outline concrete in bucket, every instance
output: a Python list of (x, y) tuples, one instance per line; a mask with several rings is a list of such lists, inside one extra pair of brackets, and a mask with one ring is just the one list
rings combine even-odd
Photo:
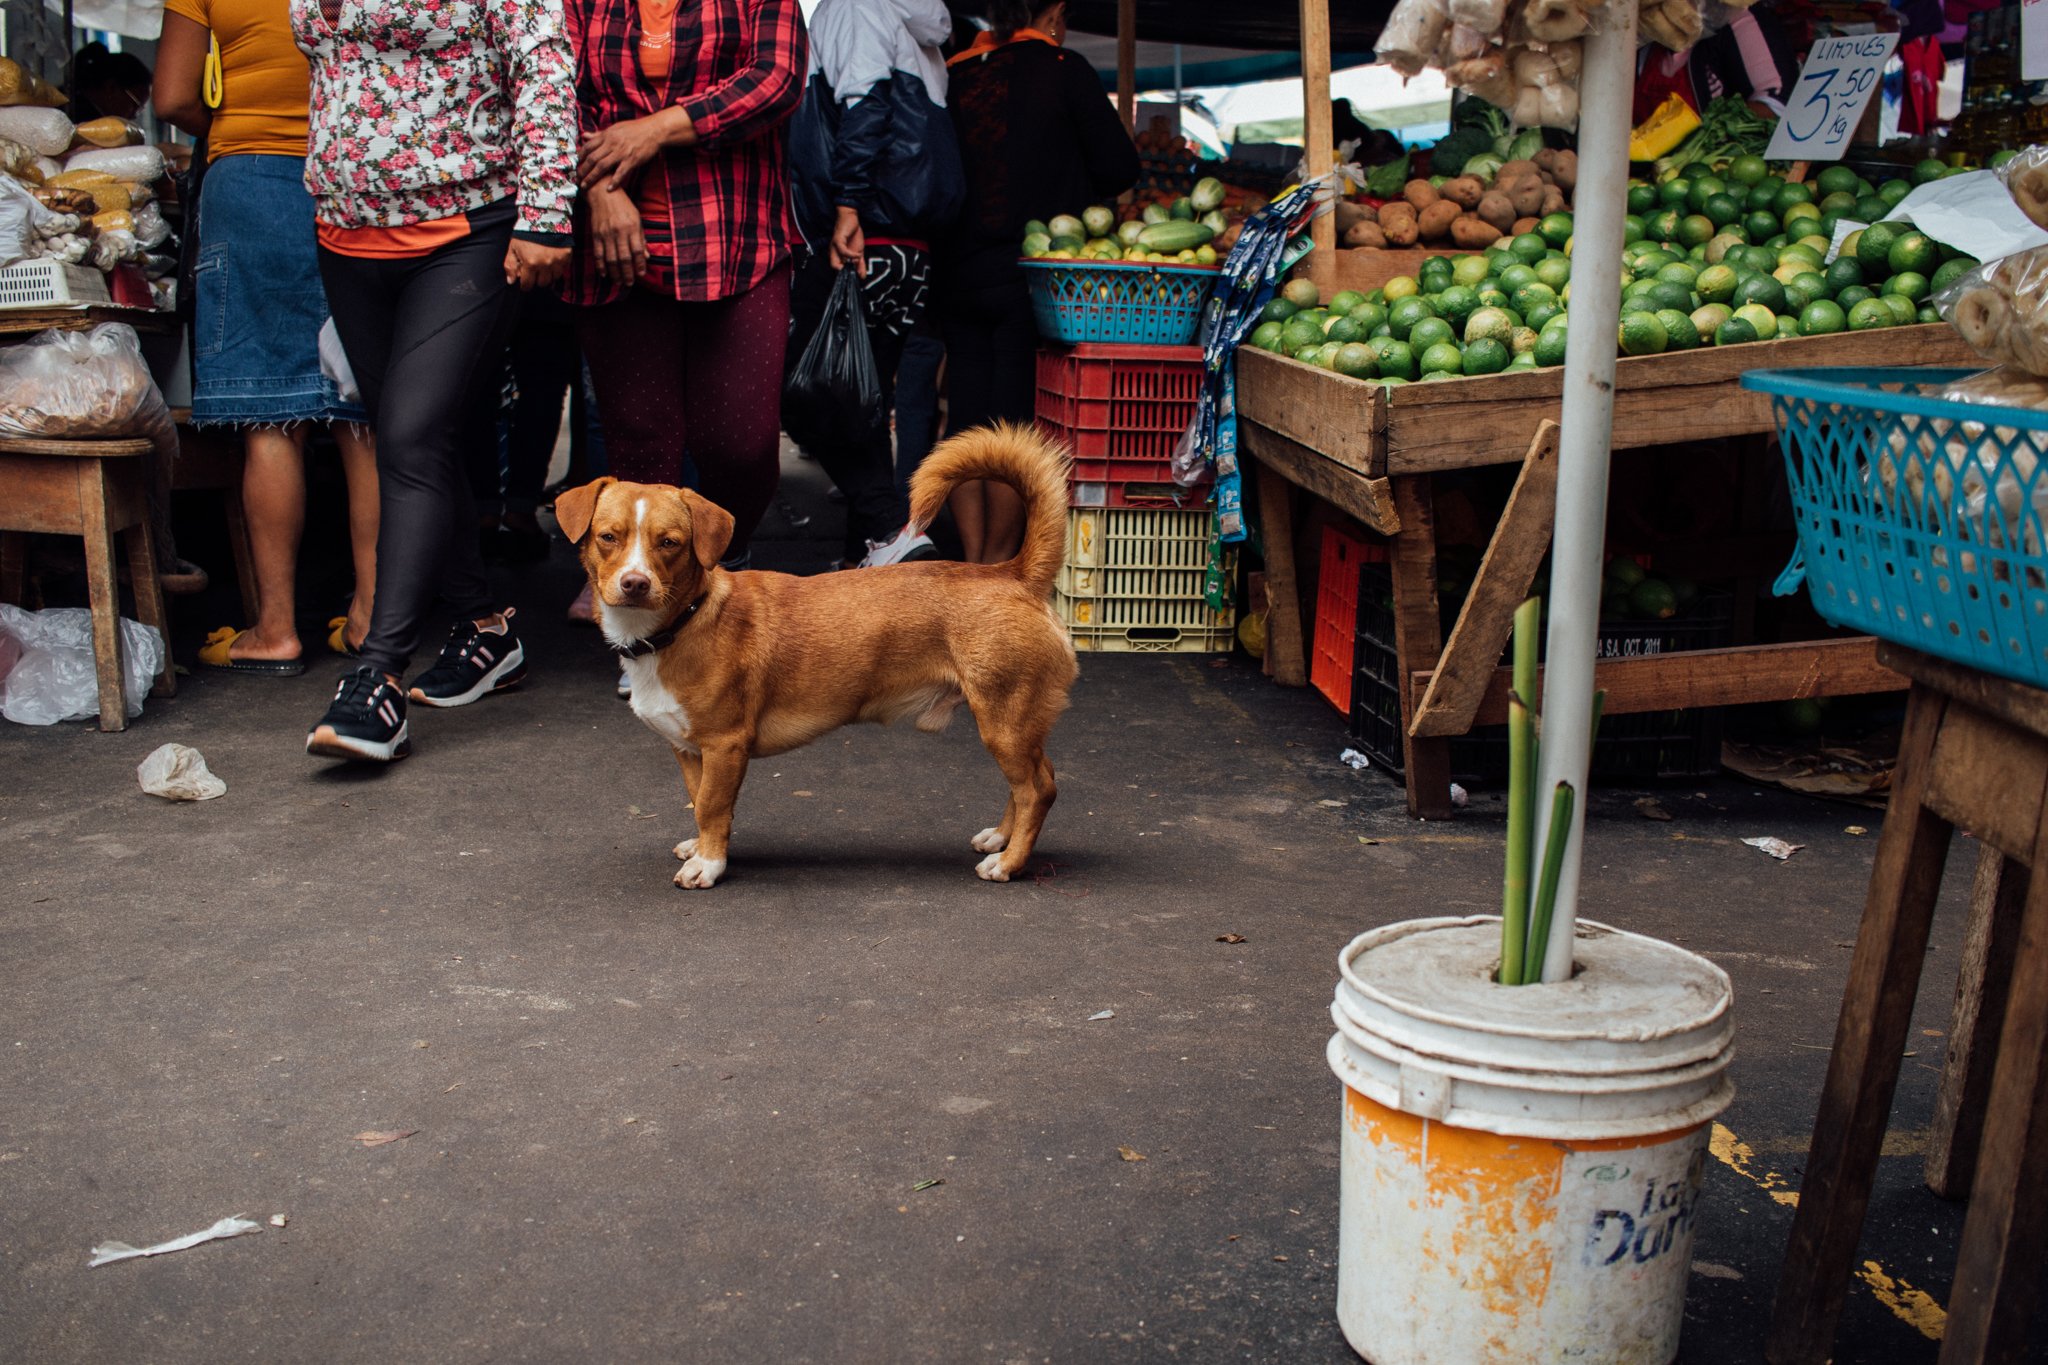
[(1501, 1365), (1571, 1361), (1578, 1365), (1663, 1365), (1675, 1357), (1710, 1120), (1732, 1101), (1732, 984), (1714, 964), (1674, 946), (1583, 921), (1577, 931), (1574, 977), (1554, 985), (1497, 986), (1498, 918), (1412, 920), (1361, 935), (1343, 950), (1328, 1059), (1346, 1088), (1341, 1167), (1339, 1322), (1352, 1346), (1375, 1365)]

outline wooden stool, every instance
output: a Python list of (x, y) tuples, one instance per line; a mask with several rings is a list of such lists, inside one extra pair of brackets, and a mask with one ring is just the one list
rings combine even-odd
[[(1952, 832), (1960, 824), (1984, 845), (1975, 892), (1963, 991), (1966, 1062), (1948, 1067), (1938, 1131), (1953, 1138), (1930, 1171), (1939, 1186), (1971, 1188), (1940, 1359), (1942, 1363), (2022, 1360), (2048, 1229), (2048, 876), (2027, 875), (2048, 861), (2048, 692), (1882, 643), (1879, 661), (1912, 680), (1898, 765), (1853, 957), (1765, 1355), (1775, 1365), (1820, 1365), (1829, 1358), (1873, 1184)], [(1979, 985), (1970, 976), (1999, 961), (2005, 966)]]
[(138, 618), (165, 637), (165, 655), (151, 695), (174, 696), (175, 684), (149, 518), (145, 461), (153, 455), (152, 442), (141, 438), (61, 440), (0, 438), (0, 597), (15, 603), (22, 598), (26, 532), (82, 536), (85, 547), (102, 731), (124, 731), (127, 721), (123, 694), (118, 582), (114, 558), (114, 536), (123, 534)]
[(222, 494), (226, 527), (246, 621), (254, 621), (258, 613), (258, 599), (250, 538), (242, 492), (245, 458), (242, 433), (229, 429), (197, 430), (181, 419), (178, 424), (179, 452), (171, 467), (172, 491), (216, 491)]

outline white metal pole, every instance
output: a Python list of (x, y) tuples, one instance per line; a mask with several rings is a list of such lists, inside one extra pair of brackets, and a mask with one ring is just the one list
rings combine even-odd
[(1543, 981), (1563, 981), (1571, 976), (1591, 740), (1591, 715), (1603, 562), (1623, 238), (1636, 47), (1634, 4), (1627, 4), (1625, 25), (1584, 40), (1569, 324), (1562, 403), (1556, 512), (1533, 848), (1539, 861), (1547, 844), (1554, 792), (1561, 781), (1571, 784), (1576, 796), (1544, 961)]

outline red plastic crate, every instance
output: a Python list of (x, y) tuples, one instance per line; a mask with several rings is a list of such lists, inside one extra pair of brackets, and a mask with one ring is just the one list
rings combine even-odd
[[(1074, 458), (1073, 484), (1088, 491), (1076, 495), (1076, 505), (1127, 506), (1173, 506), (1171, 456), (1195, 409), (1201, 387), (1202, 355), (1200, 348), (1086, 343), (1077, 346), (1043, 346), (1038, 355), (1036, 411), (1038, 426), (1051, 439), (1067, 448)], [(1143, 484), (1146, 490), (1128, 495), (1114, 491), (1118, 485)], [(1181, 506), (1207, 495), (1182, 490)]]
[(1311, 659), (1311, 685), (1347, 717), (1351, 714), (1361, 565), (1387, 562), (1387, 548), (1336, 524), (1323, 525)]

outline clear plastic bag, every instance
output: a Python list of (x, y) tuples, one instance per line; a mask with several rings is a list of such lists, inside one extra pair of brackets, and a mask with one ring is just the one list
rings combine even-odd
[(2048, 229), (2048, 146), (2037, 145), (2026, 148), (1994, 172), (2022, 212), (2038, 226)]
[(0, 268), (40, 254), (37, 245), (43, 228), (55, 220), (58, 216), (43, 206), (27, 188), (10, 177), (0, 176)]
[(176, 432), (166, 405), (144, 361), (136, 332), (125, 324), (103, 324), (86, 332), (51, 330), (39, 334), (27, 342), (0, 350), (0, 435), (48, 438), (148, 436), (166, 458), (176, 450)]
[(1953, 281), (1935, 296), (1935, 305), (1968, 344), (1993, 363), (2017, 366), (2033, 375), (2048, 376), (2048, 247), (2018, 253), (1983, 265)]
[(162, 153), (152, 146), (135, 146), (109, 149), (88, 148), (72, 152), (65, 160), (65, 170), (70, 171), (99, 171), (119, 180), (145, 184), (154, 182), (164, 174), (165, 165)]
[(361, 394), (345, 349), (339, 337), (336, 325), (331, 317), (324, 321), (317, 338), (317, 351), (322, 375), (335, 385), (338, 397), (344, 402), (361, 403)]
[(39, 155), (62, 158), (73, 143), (74, 124), (60, 110), (36, 105), (0, 106), (0, 136), (26, 146)]
[[(33, 613), (8, 604), (0, 604), (0, 634), (11, 636), (19, 643), (20, 655), (0, 685), (0, 716), (20, 724), (46, 725), (95, 717), (100, 713), (90, 610), (83, 608), (55, 608)], [(132, 719), (142, 713), (144, 699), (164, 662), (164, 641), (156, 629), (123, 617), (119, 622), (122, 650), (122, 695), (126, 715)]]

